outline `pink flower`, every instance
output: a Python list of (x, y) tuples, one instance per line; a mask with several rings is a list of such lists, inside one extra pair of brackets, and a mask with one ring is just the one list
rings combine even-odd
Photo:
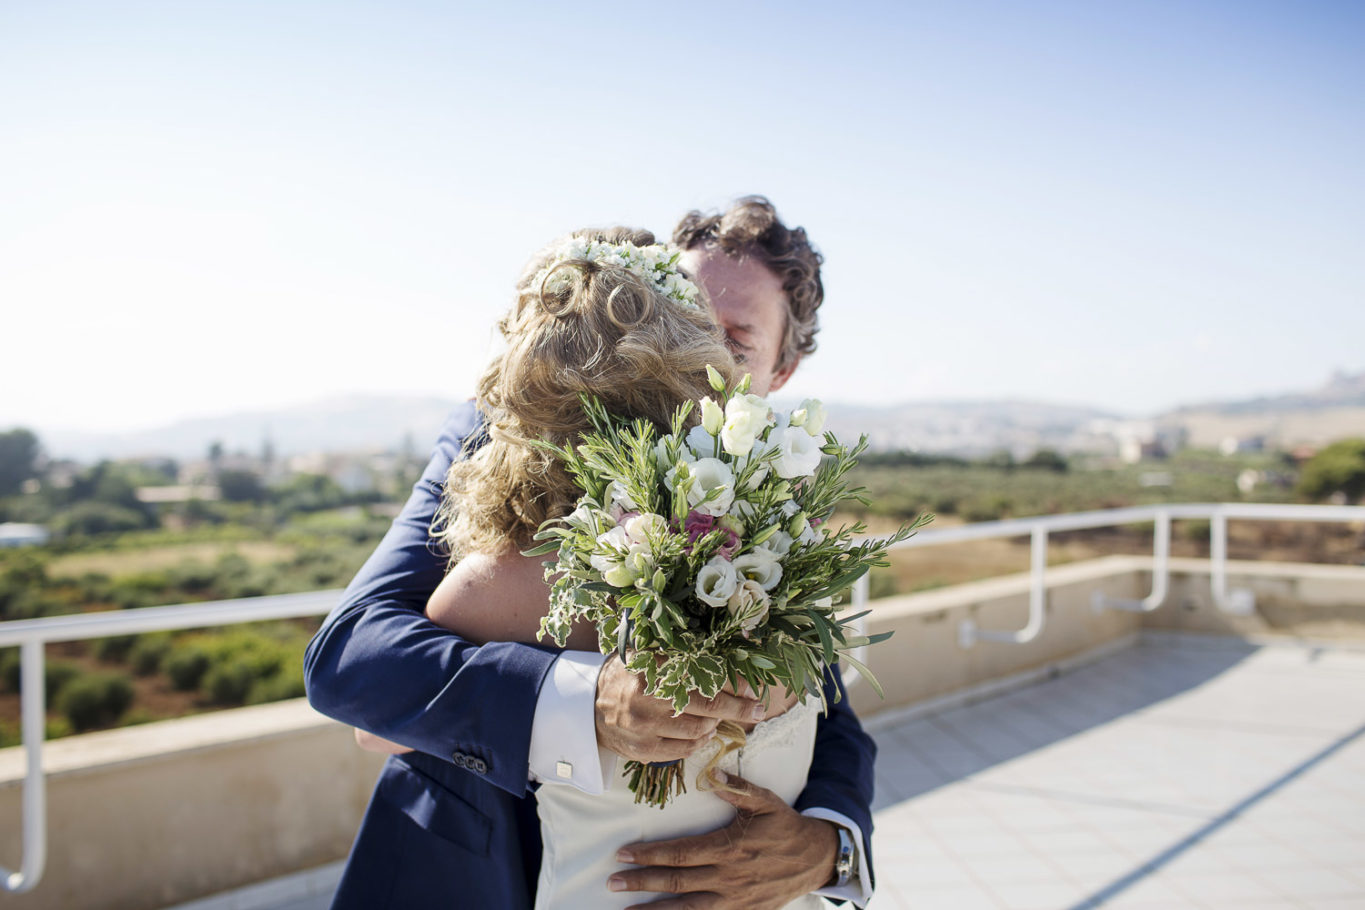
[(716, 521), (715, 517), (694, 510), (688, 514), (684, 523), (684, 530), (688, 536), (689, 544), (694, 544), (699, 539), (714, 529)]
[(726, 536), (726, 542), (717, 550), (717, 554), (727, 560), (731, 560), (741, 547), (741, 540), (738, 534), (733, 530), (727, 527), (721, 529)]

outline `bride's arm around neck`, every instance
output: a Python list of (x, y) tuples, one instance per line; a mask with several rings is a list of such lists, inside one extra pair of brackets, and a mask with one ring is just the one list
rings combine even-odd
[[(427, 603), (426, 613), (433, 622), (475, 642), (504, 641), (553, 644), (550, 638), (538, 643), (536, 636), (542, 618), (548, 610), (549, 587), (544, 580), (543, 557), (525, 557), (513, 550), (499, 556), (476, 552), (463, 557), (444, 578)], [(566, 646), (571, 649), (597, 651), (596, 631), (590, 626), (575, 627)]]

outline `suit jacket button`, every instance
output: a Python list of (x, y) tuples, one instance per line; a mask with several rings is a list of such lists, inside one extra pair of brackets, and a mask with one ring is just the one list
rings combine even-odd
[(468, 762), (469, 758), (465, 753), (456, 751), (452, 755), (452, 760), (454, 764), (460, 767), (466, 767)]
[(481, 759), (475, 758), (473, 764), (473, 769), (480, 774), (485, 774), (487, 771), (487, 764)]

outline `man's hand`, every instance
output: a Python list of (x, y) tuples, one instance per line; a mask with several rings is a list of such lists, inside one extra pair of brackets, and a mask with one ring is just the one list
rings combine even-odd
[(693, 698), (682, 714), (674, 717), (672, 703), (645, 694), (643, 678), (628, 670), (618, 657), (610, 657), (604, 664), (598, 678), (595, 705), (595, 724), (599, 745), (627, 759), (645, 762), (665, 762), (688, 757), (713, 737), (719, 721), (730, 720), (743, 724), (750, 724), (766, 716), (766, 709), (756, 698), (722, 691), (711, 699)]
[(617, 860), (645, 867), (615, 873), (608, 882), (609, 890), (671, 893), (678, 896), (631, 907), (635, 910), (774, 910), (830, 882), (839, 846), (833, 823), (801, 815), (770, 791), (730, 774), (725, 781), (740, 793), (717, 789), (714, 793), (739, 809), (733, 823), (709, 834), (672, 840), (628, 845), (618, 853)]

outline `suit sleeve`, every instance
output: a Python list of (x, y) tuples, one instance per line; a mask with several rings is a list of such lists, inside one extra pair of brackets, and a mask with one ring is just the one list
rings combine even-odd
[[(828, 809), (843, 814), (859, 826), (863, 840), (863, 873), (874, 886), (871, 845), (872, 823), (871, 807), (874, 791), (875, 742), (863, 729), (847, 698), (837, 666), (830, 670), (825, 686), (825, 694), (829, 707), (828, 713), (818, 724), (812, 760), (806, 786), (794, 805), (795, 810)], [(835, 703), (836, 691), (840, 697)]]
[(527, 792), (530, 732), (540, 687), (558, 652), (526, 644), (498, 642), (478, 646), (430, 622), (423, 613), (427, 599), (445, 574), (446, 558), (430, 541), (430, 528), (449, 466), (462, 453), (465, 441), (481, 430), (477, 412), (471, 404), (456, 411), (447, 422), (429, 464), (397, 519), (309, 644), (305, 658), (305, 683), (310, 704), (324, 715), (470, 769), (517, 797)]

